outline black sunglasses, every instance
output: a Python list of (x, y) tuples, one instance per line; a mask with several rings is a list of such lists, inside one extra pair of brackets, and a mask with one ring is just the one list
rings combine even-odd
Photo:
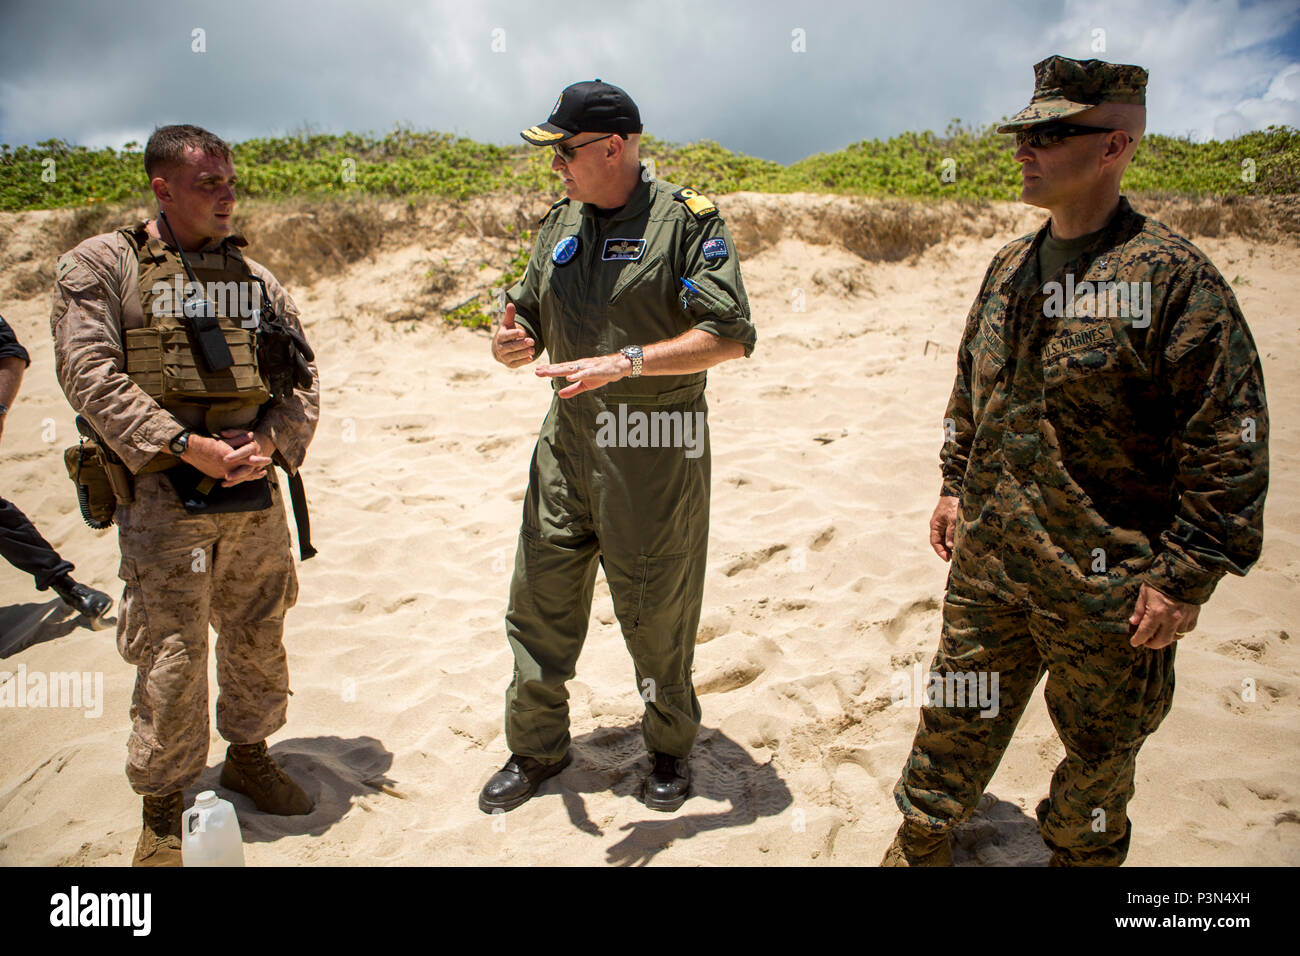
[(1117, 129), (1078, 125), (1062, 122), (1052, 122), (1015, 132), (1017, 148), (1027, 145), (1033, 148), (1042, 148), (1054, 146), (1068, 138), (1085, 135), (1123, 131)]
[(576, 156), (576, 150), (611, 137), (618, 134), (609, 134), (582, 143), (575, 146), (563, 144), (557, 144), (552, 147), (556, 155), (566, 162), (571, 162)]

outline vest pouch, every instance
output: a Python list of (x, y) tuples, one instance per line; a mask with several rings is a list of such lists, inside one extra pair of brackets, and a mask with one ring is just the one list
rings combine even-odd
[(94, 530), (108, 529), (112, 522), (119, 496), (115, 491), (113, 480), (110, 476), (103, 451), (96, 442), (87, 440), (78, 445), (65, 448), (64, 456), (66, 469), (75, 486), (79, 509), (86, 524)]
[(272, 500), (268, 478), (246, 481), (228, 488), (222, 486), (219, 479), (213, 479), (187, 464), (183, 463), (164, 472), (180, 499), (187, 512), (191, 514), (221, 514), (264, 510), (271, 507)]
[(184, 327), (166, 325), (126, 330), (125, 334), (126, 370), (129, 377), (161, 405), (218, 400), (234, 400), (254, 406), (263, 404), (270, 398), (258, 371), (256, 333), (252, 330), (222, 323), (221, 331), (234, 363), (231, 367), (210, 373), (196, 354)]

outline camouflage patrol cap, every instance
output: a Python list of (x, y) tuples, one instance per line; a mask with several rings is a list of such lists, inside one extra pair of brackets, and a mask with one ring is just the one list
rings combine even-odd
[(1104, 103), (1112, 103), (1144, 105), (1148, 71), (1135, 65), (1114, 64), (1094, 59), (1081, 61), (1054, 55), (1034, 65), (1036, 82), (1030, 105), (996, 129), (1000, 133), (1010, 133), (1034, 125), (1068, 118)]

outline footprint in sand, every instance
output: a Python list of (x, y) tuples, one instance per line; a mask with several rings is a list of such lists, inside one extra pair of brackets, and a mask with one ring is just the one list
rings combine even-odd
[(717, 661), (694, 679), (697, 694), (726, 693), (747, 686), (763, 675), (772, 664), (780, 660), (782, 653), (778, 644), (769, 638), (759, 638), (743, 633), (736, 633), (728, 636), (722, 643), (711, 648), (707, 657)]
[(711, 675), (695, 683), (696, 694), (701, 696), (712, 693), (725, 693), (745, 686), (751, 683), (763, 673), (766, 668), (755, 662), (743, 662), (729, 666), (722, 671)]
[(858, 746), (832, 745), (827, 752), (823, 765), (828, 774), (838, 783), (851, 791), (865, 787), (882, 794), (891, 792), (898, 775), (898, 768), (891, 752), (890, 759), (882, 761), (867, 748)]
[(776, 554), (789, 548), (787, 544), (776, 544), (756, 552), (749, 552), (730, 562), (723, 570), (724, 576), (731, 577), (742, 571), (754, 569), (769, 561)]
[(1233, 639), (1218, 645), (1214, 648), (1215, 653), (1234, 659), (1243, 660), (1260, 661), (1265, 655), (1268, 649), (1268, 640), (1263, 638), (1252, 638)]
[(809, 544), (809, 550), (816, 551), (822, 551), (831, 541), (834, 538), (836, 531), (835, 525), (831, 525), (820, 532)]
[(1239, 681), (1232, 682), (1228, 690), (1221, 695), (1220, 701), (1223, 708), (1235, 714), (1248, 714), (1257, 709), (1265, 713), (1271, 711), (1271, 705), (1285, 697), (1295, 697), (1292, 688), (1288, 685), (1276, 685), (1247, 675)]
[(714, 620), (702, 621), (697, 629), (696, 646), (698, 647), (730, 632), (731, 628), (731, 621), (725, 617)]
[[(902, 635), (911, 630), (916, 623), (927, 614), (939, 610), (940, 605), (938, 600), (932, 597), (928, 597), (908, 603), (892, 617), (883, 620), (873, 621), (870, 626), (882, 628), (889, 643), (895, 643)], [(854, 584), (851, 588), (854, 592), (866, 589), (859, 586), (868, 583), (865, 579)]]

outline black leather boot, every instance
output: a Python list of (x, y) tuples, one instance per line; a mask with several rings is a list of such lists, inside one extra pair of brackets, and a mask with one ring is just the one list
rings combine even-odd
[(75, 582), (69, 575), (65, 575), (51, 583), (50, 587), (71, 607), (92, 621), (104, 615), (112, 605), (112, 599), (105, 593)]
[(531, 757), (521, 757), (512, 753), (509, 760), (485, 785), (479, 796), (479, 808), (484, 812), (490, 814), (496, 811), (509, 811), (521, 805), (533, 796), (542, 782), (562, 771), (572, 760), (571, 754), (567, 752), (557, 763), (545, 764)]
[(662, 752), (654, 752), (654, 768), (645, 781), (644, 802), (648, 808), (665, 812), (672, 812), (680, 808), (689, 794), (690, 786), (690, 771), (688, 758), (678, 758)]

